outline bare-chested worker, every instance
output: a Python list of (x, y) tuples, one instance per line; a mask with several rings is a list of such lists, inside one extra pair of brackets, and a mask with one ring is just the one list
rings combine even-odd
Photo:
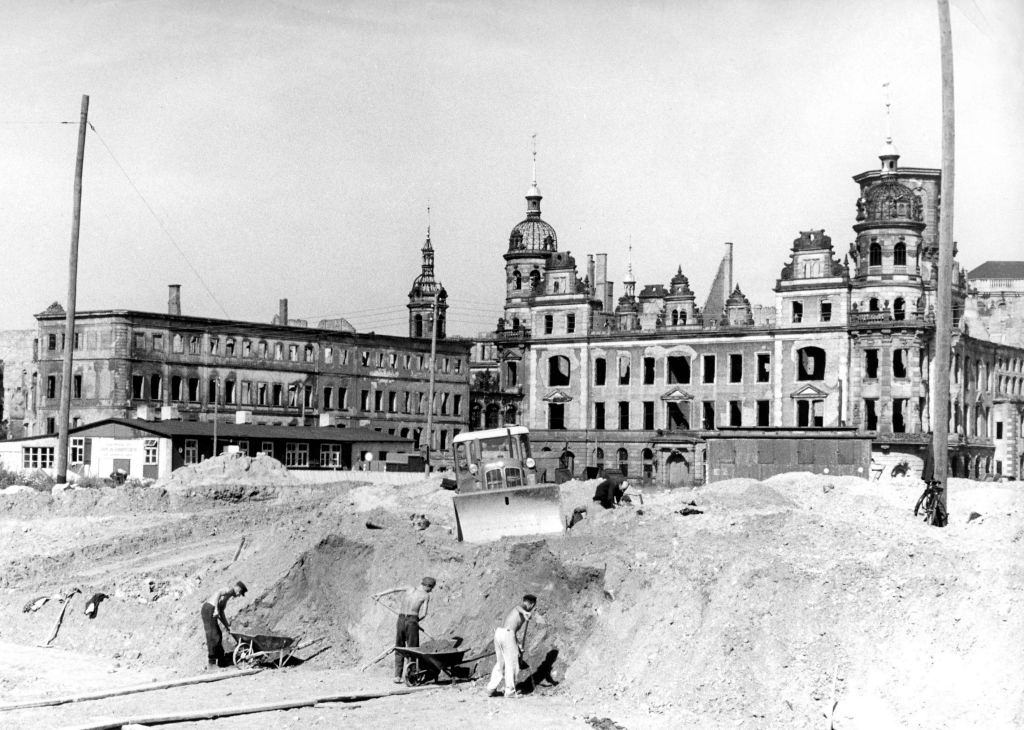
[(219, 590), (203, 603), (201, 609), (201, 615), (205, 633), (208, 653), (208, 669), (219, 667), (223, 661), (224, 653), (222, 642), (222, 634), (218, 625), (218, 621), (224, 625), (225, 630), (231, 630), (224, 612), (229, 599), (245, 595), (247, 588), (243, 582), (239, 581), (233, 585)]
[(494, 639), (496, 662), (487, 689), (488, 696), (494, 696), (504, 679), (504, 697), (516, 697), (520, 696), (516, 689), (516, 678), (519, 668), (519, 658), (523, 650), (522, 639), (518, 635), (521, 628), (525, 639), (525, 628), (529, 622), (537, 602), (537, 597), (529, 593), (523, 596), (521, 604), (512, 609), (506, 617), (504, 623), (495, 630)]
[[(420, 585), (415, 587), (403, 586), (373, 594), (373, 599), (377, 600), (388, 595), (403, 592), (399, 613), (396, 625), (396, 634), (395, 647), (419, 647), (419, 622), (427, 617), (429, 605), (429, 595), (436, 585), (436, 580), (429, 576), (423, 578)], [(395, 651), (395, 672), (394, 683), (401, 683), (404, 678), (405, 664), (404, 659), (399, 653)]]

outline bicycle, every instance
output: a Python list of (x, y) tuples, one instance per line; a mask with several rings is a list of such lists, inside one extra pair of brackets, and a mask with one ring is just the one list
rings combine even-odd
[(948, 524), (948, 514), (940, 499), (941, 494), (945, 490), (941, 482), (933, 479), (925, 480), (925, 488), (915, 505), (913, 514), (916, 518), (923, 507), (924, 522), (934, 526), (943, 527)]

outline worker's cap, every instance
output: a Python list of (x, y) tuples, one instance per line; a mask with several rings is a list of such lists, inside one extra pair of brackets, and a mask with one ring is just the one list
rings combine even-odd
[(240, 595), (245, 595), (247, 592), (247, 586), (241, 581), (237, 581), (235, 585), (239, 591)]
[(421, 582), (423, 586), (431, 588), (435, 587), (437, 582), (435, 578), (427, 576), (423, 578)]

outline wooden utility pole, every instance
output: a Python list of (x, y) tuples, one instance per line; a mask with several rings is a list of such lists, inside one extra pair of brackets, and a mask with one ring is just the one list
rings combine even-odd
[[(949, 413), (950, 409), (950, 371), (952, 315), (952, 289), (954, 194), (954, 87), (952, 45), (949, 4), (948, 0), (938, 0), (938, 12), (940, 40), (942, 98), (942, 148), (939, 233), (938, 241), (939, 251), (936, 315), (935, 359), (932, 386), (934, 479), (940, 483), (939, 508), (933, 514), (937, 516), (948, 515), (947, 498)], [(933, 523), (941, 527), (942, 517), (933, 517)]]
[(432, 308), (432, 321), (430, 367), (427, 414), (426, 435), (426, 449), (425, 472), (430, 472), (430, 452), (432, 444), (432, 432), (436, 361), (437, 322), (438, 316), (438, 299), (441, 286), (437, 283)]
[(78, 253), (81, 210), (82, 181), (89, 100), (88, 95), (82, 95), (81, 112), (75, 173), (73, 219), (69, 266), (69, 275), (63, 355), (63, 364), (59, 413), (56, 482), (60, 484), (66, 483), (69, 449), (70, 405), (72, 394), (72, 377), (73, 355), (75, 343), (75, 329)]

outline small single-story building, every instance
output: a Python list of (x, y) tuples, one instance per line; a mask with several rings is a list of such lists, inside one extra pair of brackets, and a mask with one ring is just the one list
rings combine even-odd
[[(175, 469), (230, 450), (249, 455), (265, 453), (279, 460), (289, 469), (349, 469), (362, 466), (376, 470), (423, 470), (423, 459), (409, 439), (361, 427), (308, 427), (170, 420), (154, 421), (135, 419), (109, 418), (69, 430), (69, 467), (79, 474), (106, 477), (120, 468), (131, 477), (158, 479), (167, 476)], [(56, 464), (57, 435), (48, 435), (0, 441), (0, 463), (7, 469), (21, 471), (53, 468)]]
[(705, 434), (707, 449), (707, 483), (740, 477), (762, 480), (786, 472), (805, 471), (870, 478), (872, 435), (851, 428), (750, 428), (732, 427)]

